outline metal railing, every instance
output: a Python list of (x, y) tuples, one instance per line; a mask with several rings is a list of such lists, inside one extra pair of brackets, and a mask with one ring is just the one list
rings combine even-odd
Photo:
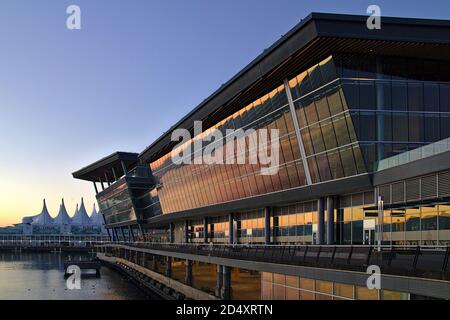
[(450, 247), (438, 246), (421, 247), (417, 246), (381, 246), (381, 248), (377, 246), (317, 245), (240, 245), (221, 244), (151, 243), (136, 242), (132, 243), (123, 242), (118, 243), (104, 244), (106, 248), (118, 248), (135, 250), (148, 249), (157, 251), (181, 253), (194, 255), (279, 264), (366, 272), (368, 266), (373, 265), (379, 266), (383, 274), (388, 274), (436, 279), (450, 281), (450, 265), (449, 261)]

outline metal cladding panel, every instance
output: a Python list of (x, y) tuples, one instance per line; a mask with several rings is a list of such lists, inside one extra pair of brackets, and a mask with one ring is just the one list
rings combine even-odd
[(450, 172), (443, 172), (445, 173), (440, 173), (438, 176), (438, 184), (439, 196), (443, 197), (444, 196), (450, 196)]

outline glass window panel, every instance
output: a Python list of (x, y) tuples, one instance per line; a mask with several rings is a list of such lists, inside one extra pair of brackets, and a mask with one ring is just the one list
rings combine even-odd
[(288, 286), (294, 288), (299, 288), (299, 277), (295, 276), (286, 276), (286, 286)]
[(285, 287), (283, 286), (274, 284), (273, 289), (273, 299), (276, 300), (284, 300), (286, 299), (285, 292)]
[(422, 115), (424, 123), (424, 141), (427, 142), (435, 142), (439, 140), (440, 140), (440, 126), (439, 115), (437, 114), (425, 114), (423, 115)]
[(320, 124), (315, 124), (310, 127), (310, 132), (314, 150), (315, 153), (319, 153), (325, 151), (325, 145), (323, 141), (322, 133), (321, 131)]
[(450, 114), (441, 114), (440, 117), (440, 135), (441, 133), (440, 139), (444, 139), (450, 137), (450, 124), (449, 126), (450, 120)]
[(346, 144), (352, 143), (351, 142), (347, 126), (346, 118), (349, 114), (343, 114), (333, 118), (334, 131), (335, 129), (336, 136), (339, 146), (348, 145)]
[(328, 150), (338, 147), (336, 137), (332, 123), (331, 119), (326, 119), (328, 120), (323, 120), (321, 123), (321, 128), (325, 145), (326, 150)]
[(337, 283), (334, 283), (334, 295), (337, 296), (346, 298), (351, 299), (353, 299), (353, 285)]
[(305, 291), (301, 290), (300, 293), (300, 300), (315, 300), (315, 296), (313, 292)]
[(440, 111), (443, 112), (450, 112), (450, 84), (441, 84), (440, 87)]
[(316, 293), (315, 296), (315, 300), (332, 300), (332, 296), (330, 295), (320, 294)]
[(320, 87), (323, 83), (322, 77), (319, 67), (318, 69), (318, 65), (316, 65), (308, 70), (310, 80), (312, 88), (313, 89)]
[(375, 90), (375, 86), (373, 81), (361, 81), (359, 85), (360, 89), (360, 104), (359, 108), (361, 109), (365, 109), (369, 110), (376, 109)]
[[(303, 143), (304, 144), (305, 152), (307, 156), (312, 155), (314, 154), (314, 150), (313, 148), (312, 141), (310, 133), (309, 128), (305, 128), (301, 130), (301, 134)], [(449, 131), (450, 133), (450, 130)]]
[(279, 284), (285, 286), (286, 282), (286, 276), (282, 274), (276, 274), (276, 272), (273, 276), (273, 281), (275, 284)]
[(380, 132), (384, 136), (379, 137), (378, 141), (391, 141), (393, 140), (392, 129), (392, 114), (388, 112), (379, 112), (381, 113), (377, 113), (377, 117), (378, 125), (382, 128), (379, 128)]
[(407, 114), (403, 113), (393, 113), (393, 141), (402, 142), (408, 141), (408, 119)]
[(397, 110), (406, 111), (407, 109), (407, 87), (406, 83), (402, 82), (393, 82), (392, 85), (392, 108), (393, 110)]
[(299, 101), (294, 103), (297, 115), (297, 119), (299, 123), (299, 127), (302, 128), (306, 127), (308, 125), (307, 122), (306, 115), (304, 109)]
[(348, 107), (350, 109), (359, 109), (359, 86), (358, 86), (356, 81), (346, 81), (343, 85), (343, 90), (345, 95), (345, 99)]
[(331, 172), (333, 179), (338, 179), (343, 177), (344, 175), (341, 159), (338, 150), (331, 152), (328, 153), (328, 159), (330, 166)]
[(376, 134), (376, 128), (375, 113), (371, 112), (360, 112), (359, 117), (359, 123), (360, 121), (359, 127), (360, 131), (359, 132), (359, 139), (362, 141), (377, 141)]
[(437, 212), (435, 207), (430, 208), (426, 207), (422, 207), (422, 229), (423, 231), (432, 230), (437, 230)]
[(340, 91), (336, 90), (335, 92), (328, 94), (327, 98), (330, 111), (331, 115), (335, 115), (342, 112), (344, 110), (340, 94)]
[(409, 113), (409, 142), (423, 142), (424, 140), (424, 118), (422, 114), (415, 114), (411, 113), (410, 115)]
[(379, 294), (378, 290), (375, 289), (371, 290), (365, 287), (356, 286), (356, 299), (359, 300), (378, 300), (378, 294)]
[(335, 69), (334, 59), (330, 56), (319, 64), (322, 77), (324, 83), (327, 83), (337, 78), (336, 67)]
[(306, 105), (304, 109), (307, 119), (309, 125), (310, 125), (317, 122), (318, 120), (318, 116), (316, 110), (315, 105), (313, 101), (310, 101), (310, 103)]
[(314, 291), (315, 289), (315, 281), (312, 279), (304, 278), (300, 278), (300, 288), (303, 289), (311, 291)]
[(355, 162), (353, 155), (353, 152), (351, 147), (346, 147), (339, 150), (342, 161), (343, 168), (345, 176), (352, 176), (357, 174), (357, 170)]
[(425, 83), (424, 86), (424, 111), (439, 111), (439, 85), (436, 83)]
[(330, 296), (333, 292), (333, 283), (328, 281), (326, 281), (316, 280), (316, 292), (324, 293), (326, 294), (330, 294)]
[(408, 85), (408, 110), (411, 111), (422, 111), (423, 109), (423, 87), (422, 83), (409, 82)]
[(332, 177), (328, 161), (327, 155), (325, 154), (320, 154), (315, 157), (319, 171), (320, 175), (321, 181), (327, 181), (332, 179)]
[(320, 120), (322, 120), (330, 117), (330, 112), (329, 110), (327, 101), (326, 96), (316, 100), (316, 109)]
[(298, 289), (286, 288), (286, 300), (299, 300), (299, 291)]
[(398, 292), (385, 290), (382, 290), (381, 295), (382, 293), (382, 300), (409, 300), (409, 294), (407, 293)]
[(359, 221), (352, 221), (352, 243), (357, 245), (361, 245), (363, 241), (363, 221), (361, 220), (357, 220)]

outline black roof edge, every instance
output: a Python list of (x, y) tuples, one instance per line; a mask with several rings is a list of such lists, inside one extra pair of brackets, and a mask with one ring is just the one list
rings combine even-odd
[(81, 176), (88, 174), (93, 171), (98, 170), (98, 169), (109, 165), (117, 161), (124, 160), (122, 161), (137, 162), (138, 160), (139, 153), (134, 153), (118, 151), (111, 154), (87, 166), (86, 166), (79, 170), (72, 173), (72, 176), (77, 179), (82, 179)]
[[(266, 49), (240, 71), (229, 80), (223, 84), (209, 96), (205, 99), (197, 106), (183, 117), (160, 136), (150, 145), (143, 150), (139, 155), (139, 158), (145, 158), (147, 153), (174, 130), (179, 127), (185, 121), (194, 115), (204, 107), (208, 103), (245, 74), (249, 70), (255, 66), (272, 53), (280, 46), (288, 40), (301, 29), (311, 22), (323, 20), (345, 22), (356, 22), (358, 23), (367, 21), (368, 15), (357, 15), (345, 14), (325, 13), (315, 12), (311, 13), (303, 19), (289, 31), (268, 48)], [(381, 16), (382, 23), (416, 26), (428, 26), (432, 25), (434, 27), (450, 27), (450, 20), (400, 17), (389, 17)]]

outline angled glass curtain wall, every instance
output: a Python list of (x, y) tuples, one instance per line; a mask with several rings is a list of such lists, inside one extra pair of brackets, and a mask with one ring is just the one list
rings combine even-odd
[(302, 139), (305, 149), (307, 160), (313, 184), (315, 183), (352, 176), (366, 172), (364, 161), (356, 137), (355, 131), (341, 83), (337, 76), (333, 58), (330, 57), (289, 81)]
[[(179, 147), (174, 152), (179, 153), (190, 148), (196, 142), (211, 136), (213, 130), (218, 129), (225, 137), (226, 129), (253, 129), (257, 131), (263, 129), (278, 129), (280, 141), (280, 162), (277, 174), (264, 176), (260, 174), (261, 166), (249, 164), (227, 164), (219, 165), (196, 164), (195, 159), (201, 156), (201, 152), (190, 157), (192, 164), (173, 165), (170, 153), (152, 163), (151, 168), (159, 183), (158, 193), (164, 213), (176, 212), (299, 187), (306, 185), (306, 178), (292, 116), (284, 86), (282, 85), (265, 95)], [(338, 79), (333, 59), (331, 56), (289, 81), (289, 85), (293, 98), (303, 144), (305, 148), (307, 160), (313, 183), (321, 182), (366, 173), (366, 168), (356, 138), (355, 132), (341, 84)], [(226, 139), (217, 141), (212, 138), (210, 144), (203, 143), (203, 150), (213, 144), (222, 149), (224, 155), (227, 145)], [(246, 160), (250, 153), (247, 147)], [(247, 146), (254, 145), (247, 141)]]
[(99, 204), (100, 210), (104, 216), (106, 225), (117, 223), (125, 222), (129, 222), (136, 221), (136, 214), (132, 204), (130, 192), (125, 179), (121, 179), (112, 186), (106, 190), (99, 196), (97, 198)]
[[(254, 129), (258, 134), (261, 129), (279, 129), (280, 148), (278, 173), (271, 175), (261, 175), (261, 165), (253, 164), (226, 164), (228, 160), (224, 158), (224, 164), (195, 164), (195, 159), (202, 155), (198, 153), (191, 156), (192, 164), (186, 164), (176, 165), (172, 163), (171, 154), (167, 154), (151, 164), (152, 171), (159, 184), (158, 194), (163, 212), (168, 213), (186, 210), (235, 200), (258, 195), (302, 186), (306, 184), (304, 171), (297, 140), (284, 86), (279, 87), (260, 98), (183, 145), (176, 152), (191, 147), (196, 139), (201, 140), (211, 135), (213, 129), (218, 129), (225, 137), (226, 129)], [(220, 149), (225, 157), (228, 141), (225, 139), (217, 141), (210, 139)], [(257, 152), (248, 148), (257, 144), (246, 140), (246, 160), (250, 152)], [(237, 151), (235, 146), (234, 151), (234, 157), (237, 158)], [(209, 145), (203, 143), (203, 150)]]

